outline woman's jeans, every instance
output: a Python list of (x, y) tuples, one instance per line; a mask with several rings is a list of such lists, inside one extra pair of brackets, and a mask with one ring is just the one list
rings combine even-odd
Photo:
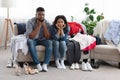
[(53, 40), (53, 51), (55, 59), (55, 60), (59, 59), (64, 60), (64, 59), (66, 55), (67, 48), (66, 43), (65, 41), (57, 41)]
[(45, 46), (45, 54), (43, 63), (45, 64), (49, 64), (50, 59), (52, 51), (52, 41), (50, 40), (45, 40), (41, 41), (38, 39), (28, 39), (28, 41), (27, 42), (30, 53), (31, 56), (33, 60), (36, 65), (40, 63), (37, 53), (36, 47), (37, 45), (41, 45)]

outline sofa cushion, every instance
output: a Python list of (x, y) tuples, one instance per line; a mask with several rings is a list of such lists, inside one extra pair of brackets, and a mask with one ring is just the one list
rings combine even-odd
[(14, 23), (17, 31), (16, 30), (17, 34), (17, 35), (24, 34), (26, 31), (26, 23)]
[(42, 52), (40, 51), (45, 52), (45, 47), (43, 45), (40, 45), (36, 46), (37, 53), (38, 52)]
[(100, 54), (104, 53), (102, 54), (106, 53), (110, 54), (110, 52), (116, 53), (114, 52), (119, 51), (117, 48), (118, 47), (107, 45), (98, 45), (92, 50), (96, 53), (102, 53)]

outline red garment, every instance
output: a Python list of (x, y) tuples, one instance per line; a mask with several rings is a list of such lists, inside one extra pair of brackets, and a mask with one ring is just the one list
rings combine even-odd
[(72, 22), (68, 22), (68, 24), (70, 28), (70, 30), (69, 35), (76, 34), (81, 31), (84, 33), (84, 29), (83, 29), (82, 25), (78, 24), (80, 23)]

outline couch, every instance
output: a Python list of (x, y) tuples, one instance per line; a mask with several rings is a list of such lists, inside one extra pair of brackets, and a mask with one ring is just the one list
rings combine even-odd
[[(14, 23), (14, 35), (16, 36), (17, 35), (24, 34), (26, 32), (25, 25), (26, 27), (26, 23)], [(15, 61), (20, 62), (32, 62), (33, 61), (29, 52), (28, 51), (27, 55), (24, 55), (21, 50), (18, 50), (18, 53), (17, 60)], [(45, 47), (41, 45), (37, 46), (36, 47), (37, 51), (37, 55), (38, 55), (40, 61), (43, 61), (44, 60), (44, 56), (43, 58), (45, 51)], [(90, 55), (88, 54), (89, 55), (84, 55), (82, 51), (81, 56), (81, 57), (80, 61), (85, 58), (89, 58)], [(54, 59), (53, 53), (50, 60), (51, 61), (55, 60)], [(87, 32), (84, 30), (86, 30), (84, 26), (82, 26), (82, 27), (84, 31), (85, 34)], [(66, 61), (67, 57), (67, 55), (65, 58)], [(75, 23), (74, 21), (73, 23)], [(75, 26), (76, 26), (76, 25), (75, 24)]]
[(92, 64), (97, 65), (95, 63), (97, 62), (94, 62), (98, 60), (109, 61), (118, 62), (119, 69), (120, 67), (120, 52), (118, 48), (119, 47), (117, 47), (110, 41), (104, 39), (104, 37), (103, 37), (105, 32), (109, 25), (110, 21), (103, 21), (105, 22), (101, 22), (98, 26), (102, 28), (99, 28), (100, 32), (99, 30), (100, 34), (99, 35), (101, 39), (102, 43), (103, 44), (98, 45), (92, 50), (91, 51), (90, 57), (92, 60)]

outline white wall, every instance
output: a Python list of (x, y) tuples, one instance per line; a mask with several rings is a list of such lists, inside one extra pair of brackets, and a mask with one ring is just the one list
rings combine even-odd
[[(60, 15), (62, 14), (66, 16), (68, 21), (71, 21), (71, 16), (74, 16), (74, 21), (78, 22), (80, 23), (85, 17), (85, 15), (83, 11), (84, 5), (85, 3), (89, 3), (90, 8), (95, 8), (95, 11), (96, 9), (98, 13), (99, 13), (103, 12), (105, 17), (105, 19), (111, 20), (114, 19), (119, 19), (120, 17), (119, 15), (120, 13), (119, 9), (118, 9), (120, 5), (119, 4), (119, 0), (15, 0), (17, 1), (16, 5), (17, 4), (16, 8), (10, 8), (10, 18), (12, 19), (13, 23), (16, 22), (22, 22), (26, 21), (30, 18), (34, 17), (35, 15), (35, 11), (37, 7), (41, 6), (45, 8), (46, 12), (46, 17), (51, 23), (54, 20), (55, 16), (60, 14)], [(5, 20), (7, 13), (6, 15), (7, 11), (6, 8), (0, 8), (0, 38), (1, 36), (1, 31), (2, 33), (4, 18)]]
[[(86, 2), (89, 3), (92, 8), (97, 8), (97, 10), (101, 12), (102, 11), (103, 11), (102, 5), (100, 4), (102, 4), (102, 0), (17, 0), (17, 7), (15, 8), (11, 8), (10, 11), (10, 17), (12, 18), (27, 19), (31, 18), (31, 17), (35, 16), (35, 11), (37, 7), (42, 6), (45, 8), (46, 12), (46, 18), (50, 20), (51, 21), (53, 21), (56, 15), (62, 14), (66, 16), (69, 22), (71, 20), (71, 16), (74, 16), (75, 17), (75, 21), (76, 21), (80, 22), (85, 16), (85, 14), (83, 12), (84, 5)], [(1, 14), (0, 16), (2, 16), (6, 17), (6, 16), (5, 12), (6, 13), (5, 9), (1, 8), (0, 9), (4, 10), (1, 12), (0, 13)]]

